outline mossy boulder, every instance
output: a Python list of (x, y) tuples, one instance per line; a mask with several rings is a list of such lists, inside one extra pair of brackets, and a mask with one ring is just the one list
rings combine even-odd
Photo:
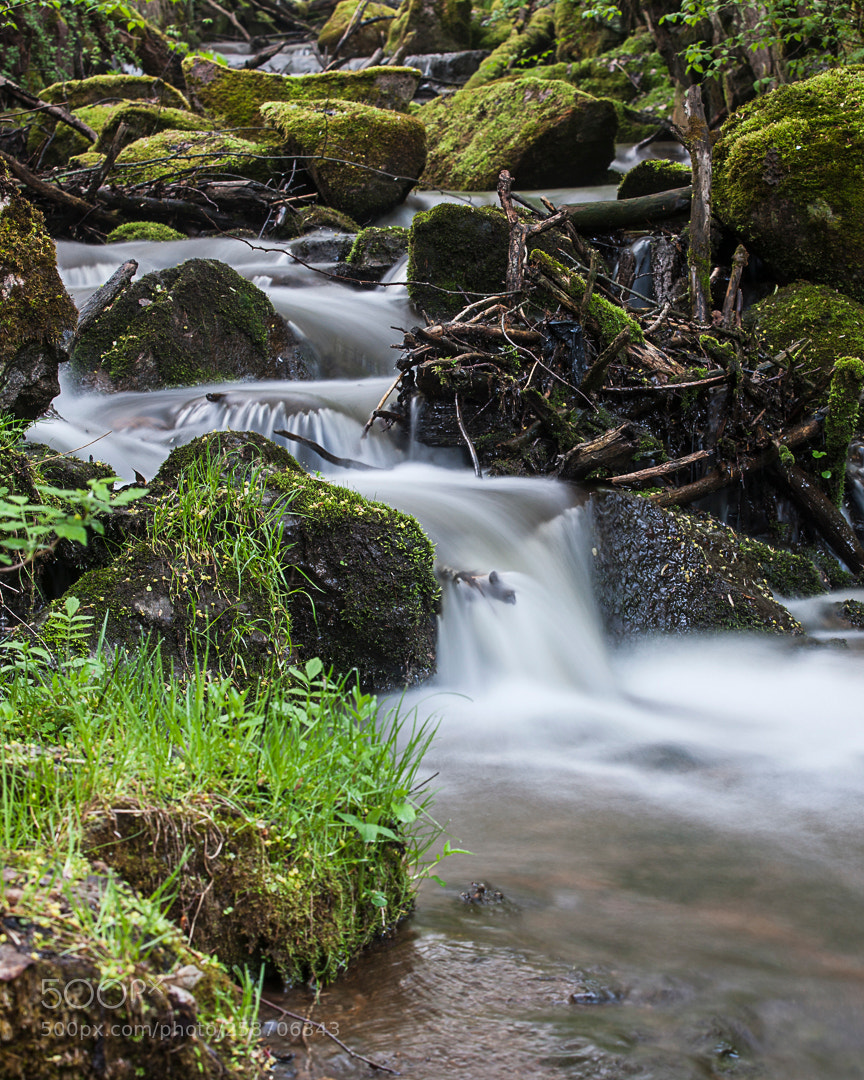
[(356, 237), (346, 259), (351, 272), (359, 270), (381, 276), (404, 256), (408, 251), (409, 228), (397, 226), (371, 227), (362, 230)]
[(20, 195), (6, 173), (5, 165), (0, 164), (0, 411), (21, 419), (36, 419), (59, 392), (58, 365), (67, 358), (62, 348), (63, 336), (74, 330), (77, 323), (77, 310), (64, 288), (57, 270), (55, 246), (47, 231), (42, 214)]
[(234, 179), (238, 176), (265, 183), (276, 174), (284, 171), (284, 165), (272, 148), (222, 132), (215, 131), (165, 130), (153, 135), (139, 139), (125, 147), (115, 160), (111, 178), (125, 184), (135, 184), (164, 179), (188, 178), (201, 174), (213, 175), (228, 174)]
[(168, 269), (152, 272), (129, 285), (73, 343), (71, 367), (82, 386), (111, 390), (144, 390), (222, 380), (305, 377), (305, 368), (297, 341), (266, 295), (226, 264), (213, 260), (194, 259)]
[[(27, 150), (32, 159), (41, 162), (41, 167), (46, 168), (65, 165), (73, 156), (94, 151), (94, 145), (88, 138), (69, 125), (56, 121), (47, 114), (37, 114), (35, 121), (30, 128), (27, 139)], [(111, 104), (82, 106), (71, 113), (99, 134), (112, 115), (122, 107), (122, 103), (115, 102)]]
[(529, 65), (532, 60), (536, 64), (542, 56), (548, 55), (554, 44), (555, 27), (551, 10), (547, 7), (541, 7), (533, 13), (526, 26), (520, 30), (514, 28), (505, 41), (495, 48), (489, 57), (482, 61), (478, 69), (466, 83), (466, 89), (479, 87), (510, 74), (518, 67)]
[(394, 53), (398, 50), (415, 55), (458, 51), (469, 48), (471, 44), (471, 0), (402, 0), (395, 20), (390, 26), (386, 46), (388, 53)]
[(275, 101), (261, 106), (261, 113), (267, 123), (277, 131), (283, 153), (301, 158), (323, 202), (363, 223), (383, 214), (403, 201), (423, 169), (426, 157), (426, 132), (422, 123), (414, 117), (354, 102), (310, 102), (303, 105)]
[(520, 189), (573, 186), (603, 181), (615, 153), (616, 114), (612, 102), (595, 99), (562, 82), (525, 79), (516, 81), (504, 80), (474, 89), (464, 89), (447, 98), (441, 98), (421, 108), (417, 114), (427, 128), (429, 148), (423, 181), (454, 190), (494, 190), (500, 169), (508, 168)]
[(800, 635), (804, 631), (788, 610), (774, 599), (755, 549), (740, 543), (734, 531), (708, 515), (666, 510), (637, 495), (606, 491), (593, 494), (590, 503), (594, 531), (593, 566), (598, 602), (609, 631), (619, 637), (655, 632), (672, 633), (751, 631), (764, 633)]
[(72, 110), (91, 105), (112, 103), (121, 100), (151, 100), (165, 107), (188, 110), (189, 102), (181, 92), (161, 78), (143, 75), (110, 74), (93, 76), (89, 78), (55, 83), (40, 91), (39, 98), (52, 104), (61, 104)]
[[(274, 662), (303, 662), (317, 656), (343, 674), (356, 669), (364, 686), (386, 689), (422, 681), (434, 671), (438, 587), (433, 573), (434, 549), (414, 519), (304, 472), (287, 451), (255, 433), (222, 432), (204, 436), (172, 452), (151, 484), (151, 497), (171, 504), (184, 478), (197, 476), (203, 464), (216, 462), (228, 484), (241, 484), (254, 475), (256, 485), (266, 485), (265, 504), (280, 508), (282, 560), (291, 582), (291, 593), (283, 593), (281, 609), (275, 611), (266, 591), (248, 572), (241, 581), (232, 567), (184, 558), (163, 536), (130, 545), (108, 568), (85, 575), (70, 589), (100, 628), (107, 612), (107, 640), (111, 646), (134, 647), (144, 635), (160, 639), (165, 661), (183, 670), (206, 652), (209, 668), (247, 679), (266, 672)], [(232, 501), (225, 496), (226, 514)]]
[(554, 0), (554, 24), (556, 59), (560, 60), (581, 59), (607, 52), (620, 42), (624, 35), (618, 29), (615, 23), (600, 19), (585, 17), (585, 13), (590, 5), (586, 0)]
[(797, 342), (806, 342), (801, 354), (803, 362), (829, 370), (840, 356), (856, 356), (864, 358), (864, 305), (827, 286), (799, 281), (779, 289), (750, 308), (745, 316), (745, 326), (752, 331), (758, 346), (777, 355)]
[(626, 173), (619, 184), (617, 194), (618, 199), (635, 198), (687, 186), (692, 182), (692, 173), (690, 167), (675, 162), (659, 159), (648, 159), (641, 162)]
[[(241, 995), (219, 963), (190, 948), (183, 935), (162, 916), (157, 903), (142, 897), (110, 871), (100, 857), (91, 864), (78, 853), (64, 852), (62, 859), (42, 849), (3, 851), (1, 912), (3, 988), (0, 998), (0, 1075), (13, 1080), (38, 1077), (49, 1080), (150, 1077), (178, 1080), (193, 1076), (206, 1080), (264, 1080), (264, 1056), (249, 1050), (242, 1026)], [(33, 746), (26, 749), (37, 755), (42, 748)], [(59, 751), (57, 769), (64, 768)]]
[(861, 104), (864, 99), (864, 67), (833, 69), (799, 83), (783, 86), (739, 109), (724, 125), (714, 156), (714, 209), (722, 221), (742, 237), (752, 252), (764, 259), (781, 282), (802, 278), (839, 287), (852, 298), (864, 300), (864, 120)]
[(153, 135), (165, 130), (206, 132), (212, 128), (212, 122), (188, 110), (159, 106), (146, 102), (132, 102), (113, 109), (99, 128), (100, 137), (94, 147), (97, 152), (107, 152), (113, 145), (121, 124), (126, 126), (122, 136), (121, 149), (141, 138)]
[[(379, 48), (384, 46), (392, 22), (396, 14), (393, 8), (386, 5), (372, 2), (365, 5), (360, 23), (376, 18), (380, 21), (355, 29), (340, 50), (339, 56), (347, 59), (370, 56)], [(320, 50), (332, 53), (351, 23), (352, 18), (362, 0), (340, 0), (318, 36), (318, 46)]]
[(356, 72), (335, 71), (294, 77), (251, 70), (232, 69), (197, 55), (184, 60), (184, 70), (190, 92), (200, 111), (209, 113), (227, 127), (256, 129), (262, 126), (260, 107), (267, 102), (288, 102), (303, 104), (315, 101), (353, 101), (384, 109), (406, 112), (419, 82), (420, 73), (415, 69), (400, 67), (375, 67)]
[[(409, 236), (408, 289), (411, 299), (424, 311), (433, 316), (452, 316), (481, 295), (501, 292), (505, 285), (509, 228), (502, 210), (491, 207), (477, 209), (461, 203), (441, 203), (414, 216)], [(539, 247), (553, 251), (572, 251), (569, 241), (553, 229), (529, 239), (529, 251)]]
[(106, 238), (106, 243), (112, 243), (138, 241), (162, 242), (186, 239), (186, 235), (162, 223), (146, 221), (132, 221), (119, 226), (110, 232)]

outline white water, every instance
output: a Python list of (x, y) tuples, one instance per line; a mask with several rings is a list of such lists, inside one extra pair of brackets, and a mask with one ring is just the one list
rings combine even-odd
[[(468, 471), (435, 466), (377, 433), (361, 443), (362, 425), (389, 382), (395, 326), (416, 321), (400, 291), (368, 293), (316, 282), (281, 251), (262, 253), (226, 240), (95, 249), (60, 244), (63, 275), (81, 298), (132, 253), (145, 270), (193, 256), (224, 258), (267, 287), (277, 307), (313, 342), (327, 371), (332, 348), (378, 378), (193, 388), (146, 394), (76, 397), (66, 390), (56, 404), (63, 420), (40, 423), (34, 436), (65, 450), (112, 430), (90, 450), (130, 478), (135, 468), (149, 479), (171, 447), (213, 428), (294, 429), (342, 455), (389, 467), (386, 472), (334, 470), (308, 453), (305, 464), (416, 515), (433, 537), (441, 563), (482, 574), (495, 568), (516, 595), (515, 605), (484, 598), (465, 604), (454, 587), (445, 588), (436, 681), (410, 694), (406, 705), (440, 718), (440, 733), (425, 765), (440, 788), (437, 809), (473, 854), (443, 869), (449, 888), (424, 887), (418, 914), (392, 948), (366, 958), (321, 1000), (316, 1017), (340, 1023), (342, 1036), (361, 1051), (385, 1058), (405, 1075), (432, 1080), (469, 1070), (474, 1077), (634, 1077), (695, 1080), (735, 1066), (731, 1075), (797, 1080), (853, 1080), (864, 1075), (864, 671), (859, 654), (802, 650), (746, 639), (655, 640), (616, 654), (604, 642), (590, 591), (591, 537), (571, 491), (548, 481), (476, 480)], [(488, 874), (511, 902), (503, 908), (467, 908), (457, 899), (461, 887)], [(619, 1003), (589, 1009), (568, 1001), (586, 977), (623, 988)], [(310, 1076), (366, 1076), (352, 1059), (316, 1045)], [(736, 1056), (717, 1057), (724, 1038), (732, 1030)]]

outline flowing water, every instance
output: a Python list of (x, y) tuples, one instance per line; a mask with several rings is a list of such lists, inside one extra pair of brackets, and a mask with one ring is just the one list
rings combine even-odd
[[(448, 886), (423, 883), (416, 913), (394, 936), (359, 959), (314, 1007), (313, 1016), (359, 1052), (418, 1080), (455, 1076), (683, 1080), (724, 1076), (786, 1080), (853, 1080), (864, 1075), (864, 672), (860, 657), (837, 650), (807, 651), (737, 639), (655, 640), (614, 652), (603, 639), (590, 590), (591, 536), (574, 491), (547, 481), (474, 479), (457, 455), (433, 456), (377, 433), (361, 443), (362, 424), (389, 384), (398, 329), (414, 322), (402, 288), (355, 292), (294, 266), (284, 246), (203, 240), (154, 245), (58, 246), (63, 277), (79, 302), (130, 255), (146, 270), (196, 256), (223, 259), (260, 284), (316, 350), (320, 382), (248, 384), (101, 397), (64, 392), (56, 403), (61, 419), (40, 422), (32, 436), (66, 451), (104, 436), (88, 450), (131, 478), (135, 469), (150, 478), (170, 448), (212, 429), (294, 429), (339, 454), (380, 466), (371, 472), (335, 470), (308, 454), (305, 464), (418, 516), (436, 543), (439, 560), (455, 569), (497, 573), (516, 601), (508, 604), (451, 583), (444, 592), (437, 679), (407, 696), (401, 707), (439, 720), (439, 735), (424, 764), (452, 839), (474, 854), (451, 857), (439, 870)], [(276, 1075), (350, 1078), (371, 1075), (369, 1068), (323, 1037), (291, 1040), (276, 1015), (267, 1040), (283, 1060)], [(459, 898), (473, 880), (504, 896), (482, 906)], [(285, 1007), (306, 1014), (313, 996), (302, 987), (277, 998)]]

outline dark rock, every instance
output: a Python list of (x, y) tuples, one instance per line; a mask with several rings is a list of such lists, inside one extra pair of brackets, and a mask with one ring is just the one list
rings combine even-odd
[(0, 411), (21, 419), (36, 419), (59, 392), (58, 365), (67, 358), (62, 348), (63, 335), (75, 329), (78, 313), (64, 288), (57, 270), (55, 246), (45, 227), (42, 214), (20, 195), (7, 176), (5, 166), (0, 163)]
[(287, 324), (275, 311), (266, 295), (228, 266), (215, 260), (194, 259), (172, 268), (153, 272), (128, 286), (76, 338), (72, 353), (72, 366), (82, 386), (117, 391), (144, 390), (222, 380), (308, 377), (300, 346)]
[(759, 561), (731, 529), (707, 515), (697, 515), (655, 507), (648, 498), (610, 491), (594, 493), (589, 503), (595, 536), (593, 564), (598, 602), (609, 630), (615, 637), (647, 632), (685, 633), (699, 631), (753, 630), (778, 634), (802, 634), (802, 628), (785, 607), (774, 600)]
[(492, 888), (481, 882), (471, 882), (467, 889), (460, 894), (460, 899), (467, 903), (477, 905), (498, 905), (505, 903), (505, 897), (501, 892)]

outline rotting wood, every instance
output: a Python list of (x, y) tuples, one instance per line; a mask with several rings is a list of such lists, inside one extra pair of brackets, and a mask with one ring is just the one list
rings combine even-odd
[(79, 215), (82, 219), (88, 218), (100, 225), (106, 225), (112, 228), (121, 224), (121, 219), (111, 212), (67, 192), (58, 186), (44, 181), (16, 159), (0, 149), (0, 160), (5, 162), (13, 176), (39, 195), (53, 203), (65, 211)]
[(734, 253), (732, 260), (732, 268), (723, 304), (721, 322), (724, 327), (741, 326), (741, 320), (737, 302), (739, 295), (741, 278), (749, 260), (749, 254), (744, 246), (739, 244)]
[(688, 260), (688, 268), (693, 319), (698, 323), (708, 324), (711, 307), (710, 281), (711, 269), (711, 185), (712, 181), (711, 136), (705, 117), (701, 87), (697, 84), (689, 87), (686, 93), (684, 107), (688, 122), (686, 141), (691, 157), (693, 175)]
[(670, 218), (690, 210), (692, 185), (659, 193), (631, 199), (614, 200), (563, 206), (576, 230), (583, 233), (612, 232), (621, 228), (630, 228)]
[(568, 451), (559, 458), (555, 475), (564, 480), (581, 480), (597, 469), (612, 469), (631, 458), (636, 449), (636, 431), (628, 421), (616, 427), (608, 430), (596, 438), (579, 444)]
[(138, 269), (138, 262), (133, 259), (125, 262), (118, 268), (107, 282), (96, 290), (82, 306), (80, 312), (75, 333), (76, 340), (92, 325), (99, 316), (128, 286)]

